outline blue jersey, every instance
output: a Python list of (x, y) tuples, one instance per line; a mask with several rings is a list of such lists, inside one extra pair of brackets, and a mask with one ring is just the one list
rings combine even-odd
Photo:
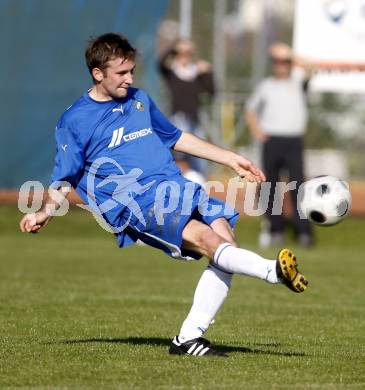
[[(87, 92), (64, 112), (58, 123), (56, 129), (57, 152), (52, 177), (53, 187), (58, 187), (58, 182), (67, 181), (74, 187), (86, 203), (90, 204), (91, 197), (88, 193), (88, 177), (91, 172), (94, 182), (92, 200), (99, 205), (111, 198), (118, 187), (118, 178), (114, 183), (110, 179), (111, 175), (116, 175), (120, 178), (124, 176), (124, 187), (130, 184), (126, 175), (131, 172), (141, 186), (152, 182), (156, 184), (180, 173), (179, 169), (174, 162), (169, 149), (174, 146), (181, 135), (181, 130), (172, 125), (156, 106), (150, 97), (142, 90), (129, 87), (128, 94), (125, 98), (102, 102), (93, 100)], [(113, 225), (123, 212), (126, 205), (122, 202), (121, 207), (115, 207), (107, 213), (108, 221)], [(94, 166), (97, 161), (97, 172)], [(103, 181), (109, 178), (109, 182)], [(136, 191), (138, 196), (138, 187)]]
[[(182, 231), (191, 218), (196, 218), (209, 225), (214, 220), (221, 217), (227, 218), (232, 227), (238, 215), (223, 203), (208, 197), (200, 186), (184, 179), (173, 160), (170, 150), (181, 136), (182, 132), (168, 121), (145, 92), (135, 88), (129, 88), (126, 98), (102, 102), (93, 100), (87, 92), (71, 106), (61, 117), (56, 128), (57, 151), (52, 179), (52, 188), (58, 188), (61, 181), (66, 181), (74, 187), (92, 212), (101, 216), (109, 225), (116, 235), (120, 246), (127, 246), (140, 239), (151, 245), (164, 250), (173, 257), (190, 256), (182, 251)], [(177, 207), (165, 217), (164, 223), (159, 222), (157, 202), (163, 210), (166, 199), (174, 201)], [(199, 203), (205, 204), (210, 208), (220, 206), (221, 210), (213, 215), (200, 215), (197, 211)], [(159, 190), (167, 183), (172, 183), (166, 193)]]

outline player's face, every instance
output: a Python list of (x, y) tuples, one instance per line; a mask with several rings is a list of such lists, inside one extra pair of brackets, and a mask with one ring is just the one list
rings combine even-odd
[(106, 95), (112, 98), (122, 98), (126, 96), (128, 89), (133, 83), (134, 78), (135, 62), (124, 58), (116, 58), (108, 61), (108, 66), (104, 72), (104, 76), (101, 81), (100, 85), (103, 89)]

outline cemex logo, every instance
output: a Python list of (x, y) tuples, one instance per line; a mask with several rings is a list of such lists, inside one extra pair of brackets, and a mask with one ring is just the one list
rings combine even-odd
[(109, 143), (108, 148), (119, 146), (122, 140), (126, 142), (127, 142), (152, 134), (152, 132), (151, 128), (147, 128), (139, 130), (136, 131), (129, 134), (124, 134), (124, 126), (113, 131), (112, 138), (110, 144)]

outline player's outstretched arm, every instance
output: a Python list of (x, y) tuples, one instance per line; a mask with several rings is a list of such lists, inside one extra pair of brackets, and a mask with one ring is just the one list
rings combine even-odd
[(27, 214), (23, 216), (19, 223), (20, 231), (27, 233), (37, 233), (39, 230), (47, 225), (51, 219), (53, 214), (60, 207), (62, 203), (65, 198), (65, 194), (69, 193), (69, 188), (66, 189), (61, 187), (59, 190), (49, 188), (49, 194), (42, 207), (38, 212), (34, 213)]
[(42, 227), (46, 226), (51, 218), (44, 210), (42, 210), (35, 213), (30, 214), (26, 214), (21, 220), (19, 224), (21, 232), (32, 233), (37, 233)]
[(190, 133), (183, 132), (181, 136), (175, 145), (174, 150), (190, 154), (191, 155), (205, 159), (221, 164), (231, 168), (241, 177), (251, 182), (261, 182), (266, 180), (264, 173), (249, 160), (231, 151), (210, 143)]

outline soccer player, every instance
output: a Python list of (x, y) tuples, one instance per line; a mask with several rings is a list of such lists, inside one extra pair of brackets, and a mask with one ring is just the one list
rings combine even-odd
[(231, 168), (241, 177), (251, 182), (265, 181), (265, 175), (247, 159), (233, 152), (211, 144), (173, 126), (159, 110), (145, 91), (132, 87), (136, 52), (125, 37), (112, 33), (106, 33), (89, 42), (85, 55), (87, 65), (93, 80), (93, 86), (62, 115), (56, 127), (57, 152), (49, 196), (38, 213), (25, 215), (20, 222), (21, 232), (35, 233), (48, 224), (54, 212), (61, 204), (54, 195), (65, 192), (67, 182), (74, 187), (93, 212), (100, 215), (114, 230), (119, 246), (124, 247), (140, 240), (147, 244), (160, 249), (176, 259), (198, 259), (205, 255), (209, 262), (197, 285), (191, 309), (178, 334), (172, 341), (169, 352), (173, 354), (201, 356), (206, 355), (225, 355), (213, 347), (203, 336), (227, 296), (233, 274), (252, 276), (273, 284), (282, 283), (295, 292), (303, 292), (309, 283), (297, 269), (296, 258), (289, 249), (281, 250), (276, 261), (265, 259), (250, 251), (239, 248), (232, 230), (238, 214), (222, 202), (208, 196), (200, 186), (183, 178), (173, 160), (169, 148), (222, 164)]

